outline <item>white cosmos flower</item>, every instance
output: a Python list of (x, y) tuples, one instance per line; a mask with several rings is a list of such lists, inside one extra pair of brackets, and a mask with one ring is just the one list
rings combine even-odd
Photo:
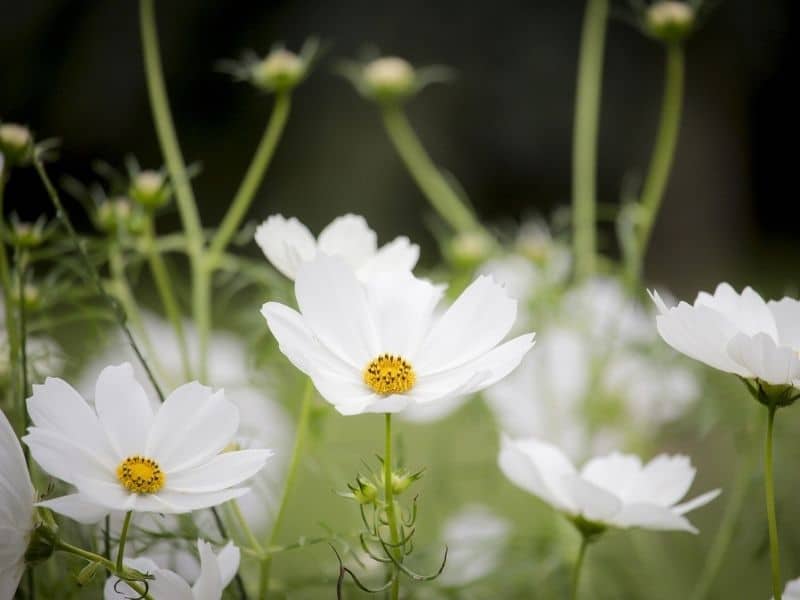
[(20, 444), (5, 414), (0, 410), (0, 600), (12, 600), (25, 568), (24, 557), (34, 525), (34, 509), (35, 493)]
[(438, 319), (433, 312), (443, 293), (442, 288), (414, 277), (409, 271), (376, 273), (363, 285), (342, 260), (322, 255), (300, 268), (295, 284), (295, 293), (300, 312), (275, 302), (265, 303), (262, 312), (283, 353), (302, 371), (310, 376), (321, 395), (345, 415), (373, 412), (393, 413), (413, 404), (422, 404), (470, 394), (496, 382), (514, 369), (533, 344), (534, 334), (526, 334), (501, 344), (515, 321), (517, 302), (507, 296), (504, 289), (488, 277), (479, 277)]
[(511, 532), (511, 524), (506, 520), (496, 515), (487, 507), (480, 505), (470, 505), (462, 509), (445, 522), (441, 538), (449, 550), (445, 568), (437, 580), (439, 584), (450, 587), (465, 586), (492, 573), (499, 565)]
[(367, 224), (362, 216), (347, 214), (337, 218), (324, 228), (316, 240), (308, 228), (294, 217), (287, 219), (281, 215), (272, 215), (258, 227), (255, 234), (255, 240), (267, 258), (281, 273), (294, 280), (301, 265), (312, 260), (320, 253), (344, 259), (357, 273), (360, 278), (366, 278), (372, 273), (383, 271), (413, 270), (419, 257), (419, 247), (404, 237), (398, 237), (381, 248), (377, 248), (377, 235)]
[[(240, 557), (240, 550), (230, 542), (216, 555), (209, 543), (198, 539), (197, 546), (200, 558), (200, 572), (195, 582), (191, 587), (181, 576), (170, 570), (159, 567), (152, 559), (145, 557), (124, 560), (124, 564), (142, 573), (153, 575), (153, 579), (147, 581), (147, 590), (150, 596), (159, 600), (220, 600), (225, 588), (234, 577), (239, 567)], [(111, 577), (105, 581), (104, 600), (120, 600), (137, 598), (141, 595), (116, 577)]]
[(512, 483), (536, 496), (556, 509), (572, 518), (580, 517), (590, 522), (617, 528), (637, 527), (656, 530), (679, 530), (697, 533), (696, 529), (683, 514), (712, 501), (721, 490), (708, 492), (686, 502), (677, 504), (688, 492), (696, 473), (688, 457), (680, 455), (659, 455), (644, 466), (636, 455), (616, 453), (589, 460), (579, 472), (569, 460), (557, 447), (533, 438), (513, 440), (503, 435), (499, 457), (499, 467)]
[(657, 319), (657, 328), (662, 338), (676, 350), (718, 369), (750, 379), (758, 379), (769, 384), (800, 386), (800, 301), (786, 297), (779, 301), (765, 302), (759, 294), (748, 286), (739, 294), (728, 283), (720, 283), (713, 295), (703, 292), (699, 293), (693, 305), (683, 302), (669, 309), (656, 291), (650, 293), (660, 313)]
[(94, 409), (66, 381), (49, 377), (43, 385), (37, 385), (26, 403), (33, 425), (24, 439), (37, 463), (49, 474), (75, 486), (78, 492), (46, 501), (40, 504), (82, 522), (95, 522), (112, 511), (182, 513), (213, 506), (245, 494), (249, 489), (236, 486), (257, 473), (271, 454), (270, 450), (221, 451), (230, 443), (239, 426), (239, 411), (223, 394), (194, 382), (179, 387), (155, 410), (141, 385), (136, 381), (131, 364), (125, 364), (105, 368), (97, 380)]

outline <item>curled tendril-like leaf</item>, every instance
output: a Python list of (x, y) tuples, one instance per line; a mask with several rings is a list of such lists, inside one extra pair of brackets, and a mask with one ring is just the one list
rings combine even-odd
[(376, 531), (374, 523), (374, 507), (373, 510), (373, 523), (371, 526), (365, 513), (366, 508), (364, 504), (359, 504), (360, 514), (365, 528), (370, 534), (374, 536)]
[[(145, 600), (149, 593), (149, 582), (145, 579), (127, 579), (119, 578), (113, 585), (114, 592), (118, 594), (127, 600)], [(137, 583), (142, 583), (144, 587), (143, 591), (141, 592), (139, 596), (127, 596), (117, 588), (122, 583), (127, 584), (134, 581)]]
[(367, 555), (371, 558), (377, 562), (384, 563), (390, 563), (391, 560), (377, 556), (369, 547), (364, 533), (361, 533), (359, 536), (360, 543), (362, 548)]
[(411, 528), (406, 535), (405, 529), (402, 530), (402, 535), (401, 539), (397, 542), (392, 542), (386, 541), (380, 534), (376, 537), (381, 544), (389, 548), (404, 548), (411, 539), (415, 533), (415, 529)]
[(414, 581), (421, 581), (421, 582), (434, 580), (440, 576), (444, 569), (446, 564), (448, 553), (448, 548), (446, 545), (442, 563), (436, 572), (430, 575), (425, 575), (417, 573), (407, 567), (401, 562), (397, 560), (391, 552), (387, 544), (381, 539), (380, 541), (387, 555), (398, 570), (402, 572)]
[(393, 582), (393, 579), (389, 579), (383, 586), (376, 588), (370, 588), (364, 585), (352, 571), (344, 565), (339, 553), (332, 544), (328, 544), (336, 556), (339, 566), (339, 573), (336, 588), (338, 600), (342, 600), (342, 594), (345, 577), (349, 575), (356, 586), (363, 591), (370, 594), (377, 594), (389, 589)]
[(418, 499), (419, 495), (417, 493), (412, 500), (412, 505), (411, 510), (407, 512), (407, 516), (401, 513), (401, 519), (406, 527), (413, 527), (416, 521), (417, 515), (418, 503)]

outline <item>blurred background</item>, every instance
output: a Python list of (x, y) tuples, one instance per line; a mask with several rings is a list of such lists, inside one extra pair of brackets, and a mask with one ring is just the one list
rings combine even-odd
[[(231, 198), (269, 114), (271, 99), (215, 70), (218, 59), (236, 58), (247, 48), (263, 54), (278, 40), (296, 51), (308, 35), (319, 35), (329, 48), (312, 76), (296, 93), (292, 120), (250, 216), (259, 219), (275, 212), (298, 216), (316, 230), (344, 211), (362, 212), (384, 240), (402, 232), (422, 242), (428, 264), (436, 257), (436, 247), (425, 226), (430, 210), (386, 139), (376, 110), (332, 71), (338, 59), (357, 57), (367, 47), (408, 58), (415, 65), (446, 64), (457, 70), (456, 80), (427, 89), (409, 104), (410, 118), (435, 160), (458, 177), (484, 221), (495, 224), (549, 213), (569, 203), (571, 136), (577, 50), (583, 2), (561, 0), (474, 2), (367, 2), (362, 0), (251, 3), (186, 0), (158, 4), (160, 38), (173, 111), (187, 160), (203, 167), (196, 184), (205, 223), (217, 222)], [(688, 44), (686, 104), (676, 162), (648, 261), (648, 277), (684, 295), (723, 279), (760, 284), (765, 292), (779, 293), (792, 282), (798, 248), (794, 153), (786, 150), (785, 137), (796, 124), (797, 93), (791, 86), (792, 24), (796, 22), (797, 4), (788, 0), (725, 0)], [(90, 180), (89, 161), (100, 158), (121, 166), (124, 155), (134, 153), (145, 167), (161, 166), (142, 70), (136, 2), (35, 0), (3, 3), (0, 36), (0, 119), (27, 123), (39, 136), (62, 139), (61, 158), (53, 170)], [(640, 172), (647, 165), (661, 98), (663, 51), (624, 21), (628, 3), (620, 0), (608, 34), (599, 159), (600, 201), (612, 205), (618, 201), (623, 176)], [(6, 208), (30, 219), (50, 208), (32, 170), (12, 181)], [(602, 242), (613, 253), (611, 229)]]

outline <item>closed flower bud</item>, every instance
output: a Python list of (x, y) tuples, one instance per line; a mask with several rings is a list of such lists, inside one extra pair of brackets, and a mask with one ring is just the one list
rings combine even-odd
[(375, 99), (383, 101), (396, 101), (412, 95), (417, 89), (416, 73), (410, 63), (400, 57), (382, 57), (365, 65), (362, 74), (363, 84), (366, 92)]
[(304, 60), (296, 54), (282, 47), (271, 52), (261, 60), (253, 64), (251, 74), (252, 82), (257, 86), (268, 91), (286, 91), (296, 86), (306, 75), (307, 66)]
[[(413, 483), (422, 477), (422, 471), (411, 473), (404, 471), (396, 472), (396, 471), (391, 474), (392, 491), (394, 495), (400, 495), (410, 487), (412, 483)], [(385, 485), (382, 477), (381, 486)]]
[(485, 261), (491, 255), (493, 248), (493, 242), (489, 236), (481, 231), (471, 231), (457, 235), (451, 240), (449, 254), (454, 263), (458, 266), (470, 268), (475, 266)]
[(171, 195), (171, 189), (162, 173), (151, 170), (146, 170), (137, 174), (130, 183), (129, 193), (132, 199), (148, 210), (153, 210), (162, 207), (168, 202)]
[(30, 163), (33, 156), (33, 137), (30, 131), (27, 127), (18, 124), (10, 123), (0, 124), (0, 153), (2, 153), (8, 165), (13, 166), (22, 166)]
[(54, 553), (55, 544), (58, 539), (57, 531), (52, 527), (44, 523), (40, 523), (33, 531), (24, 556), (26, 564), (35, 564), (48, 559)]
[(356, 479), (355, 485), (348, 484), (351, 494), (348, 495), (361, 504), (371, 504), (376, 501), (378, 494), (378, 488), (370, 481), (360, 476), (359, 475)]
[(130, 200), (124, 197), (114, 197), (103, 203), (98, 207), (96, 215), (96, 223), (99, 229), (106, 233), (112, 233), (121, 230), (135, 234), (141, 232), (143, 224), (141, 214), (133, 210)]
[(696, 14), (694, 8), (685, 2), (674, 0), (663, 0), (651, 5), (645, 13), (644, 25), (648, 34), (657, 39), (664, 42), (678, 42), (687, 37), (694, 27)]
[(9, 232), (12, 244), (21, 248), (34, 248), (40, 246), (45, 240), (47, 236), (47, 232), (45, 226), (45, 221), (42, 217), (33, 223), (20, 221), (15, 215), (11, 216)]

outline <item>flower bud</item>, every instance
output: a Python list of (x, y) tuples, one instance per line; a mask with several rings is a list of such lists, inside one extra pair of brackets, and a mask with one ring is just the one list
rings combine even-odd
[(33, 531), (24, 556), (27, 564), (35, 564), (43, 561), (47, 559), (53, 554), (58, 536), (55, 528), (44, 523), (39, 523)]
[(306, 74), (307, 66), (304, 60), (296, 54), (283, 48), (279, 48), (271, 52), (261, 60), (253, 64), (251, 72), (251, 80), (256, 86), (268, 91), (285, 91), (294, 87), (302, 81)]
[(417, 89), (417, 77), (414, 69), (408, 61), (398, 57), (389, 56), (376, 59), (364, 66), (362, 73), (362, 79), (365, 90), (368, 95), (380, 101), (397, 101), (412, 95)]
[(137, 174), (130, 183), (129, 193), (132, 199), (148, 210), (155, 210), (165, 205), (168, 201), (171, 195), (171, 189), (162, 173), (151, 170), (145, 170)]
[(91, 562), (84, 567), (78, 574), (76, 577), (76, 581), (79, 586), (85, 586), (91, 583), (94, 579), (98, 568), (102, 566), (100, 562)]
[(474, 267), (488, 259), (492, 252), (493, 248), (493, 242), (489, 236), (483, 232), (477, 230), (458, 234), (452, 240), (450, 244), (449, 253), (450, 257), (457, 266), (461, 267), (470, 268)]
[(33, 156), (33, 137), (30, 131), (27, 127), (18, 124), (10, 123), (0, 124), (0, 153), (2, 153), (8, 165), (13, 166), (22, 166), (28, 164), (31, 160)]
[(664, 42), (679, 42), (688, 36), (694, 27), (696, 14), (694, 8), (685, 2), (674, 0), (661, 0), (650, 6), (645, 13), (644, 25), (648, 34), (657, 39)]
[(33, 223), (20, 221), (13, 215), (11, 216), (9, 232), (12, 244), (18, 247), (28, 249), (35, 248), (41, 245), (46, 239), (45, 224), (43, 217)]
[(376, 501), (378, 494), (378, 489), (372, 482), (364, 478), (359, 475), (356, 479), (355, 485), (348, 484), (353, 499), (354, 499), (361, 504), (371, 504)]
[[(392, 472), (391, 477), (392, 491), (394, 495), (400, 495), (410, 487), (412, 483), (413, 483), (422, 477), (422, 470), (414, 473), (409, 473), (404, 470), (402, 471), (396, 471)], [(385, 485), (382, 472), (381, 477), (381, 486)]]
[(30, 284), (25, 284), (22, 291), (21, 298), (19, 293), (17, 291), (17, 301), (21, 300), (26, 311), (33, 311), (40, 307), (41, 301), (41, 294), (39, 289), (36, 285)]
[(96, 223), (99, 229), (106, 233), (112, 233), (122, 230), (134, 234), (140, 233), (143, 229), (143, 220), (140, 212), (135, 211), (129, 199), (125, 197), (114, 197), (104, 202), (98, 207), (96, 215)]

